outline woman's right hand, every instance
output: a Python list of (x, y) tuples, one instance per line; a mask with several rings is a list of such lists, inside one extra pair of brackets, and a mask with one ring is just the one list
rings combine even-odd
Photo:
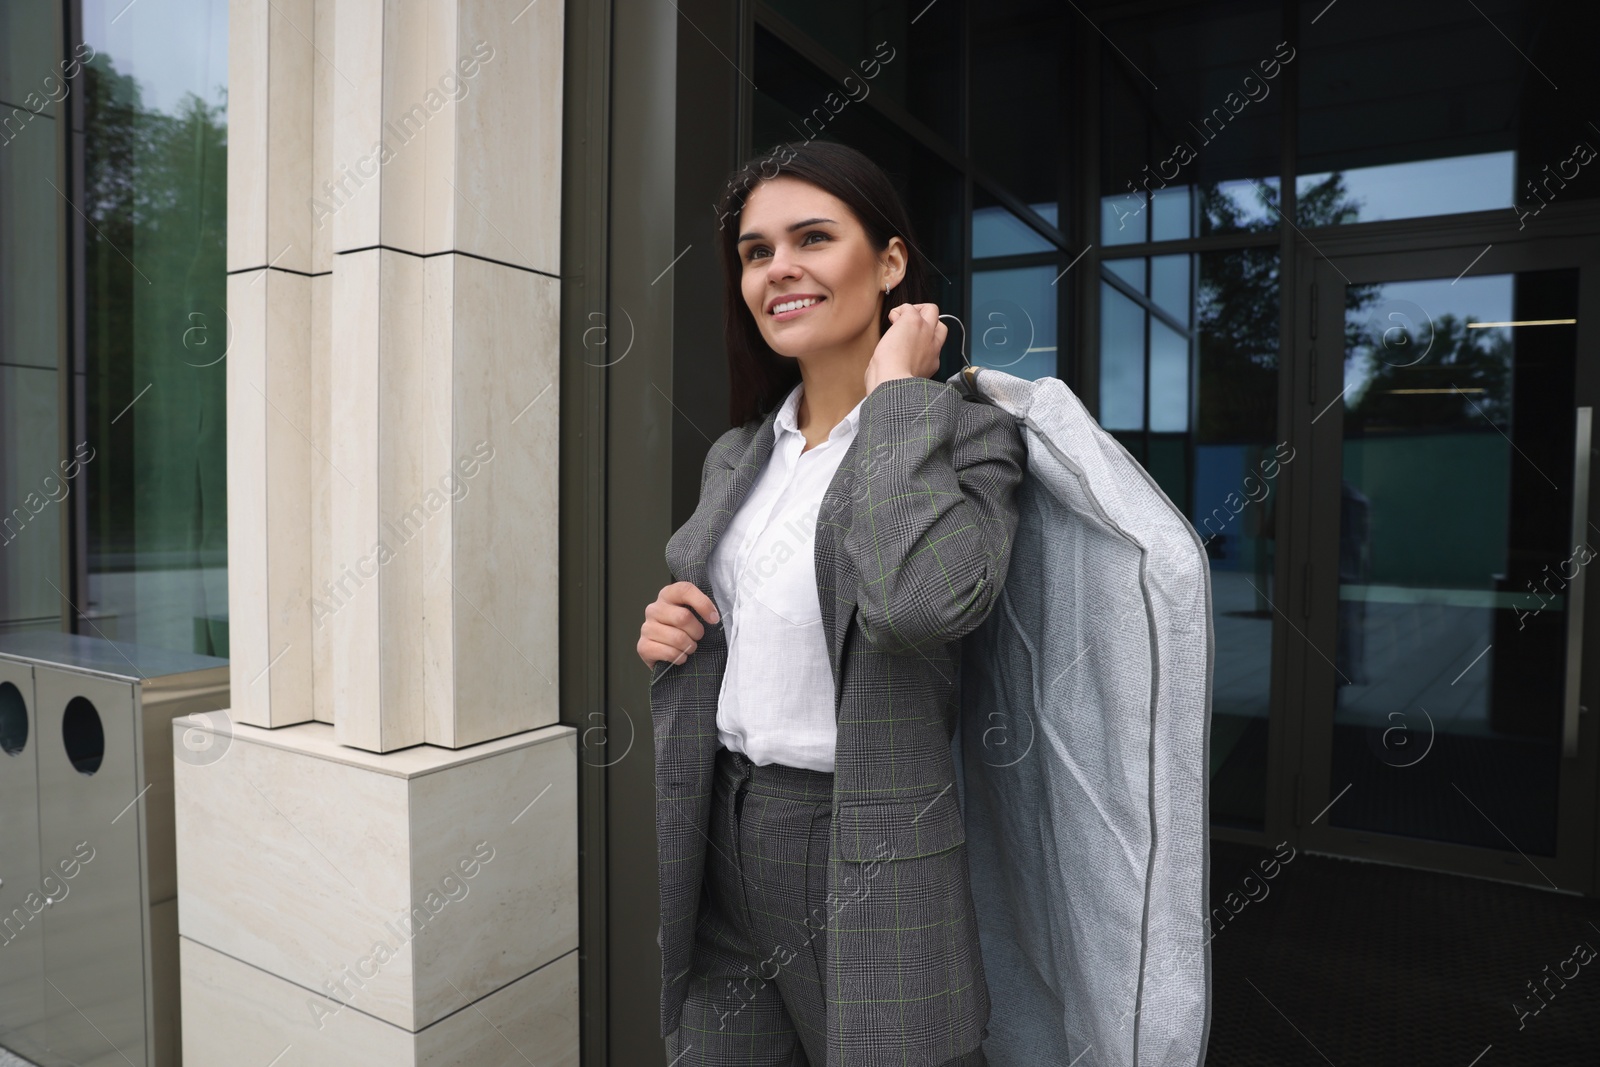
[(683, 663), (696, 649), (706, 630), (699, 618), (715, 623), (721, 618), (713, 602), (693, 582), (681, 581), (664, 587), (656, 600), (647, 606), (636, 651), (648, 668), (665, 659), (675, 664)]

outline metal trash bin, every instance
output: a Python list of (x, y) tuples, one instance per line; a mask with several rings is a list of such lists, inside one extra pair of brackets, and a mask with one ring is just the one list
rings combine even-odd
[(39, 834), (34, 681), (30, 665), (0, 658), (0, 819), (4, 823), (0, 838), (0, 1045), (26, 1055), (35, 1051), (34, 1042), (42, 1040), (44, 969), (43, 940), (36, 928), (39, 897), (31, 897), (41, 886)]
[[(22, 1027), (0, 1017), (0, 1043), (45, 1066), (131, 1063), (136, 1067), (175, 1067), (181, 1062), (176, 865), (174, 832), (172, 719), (229, 705), (228, 660), (64, 633), (28, 632), (0, 636), (0, 670), (26, 700), (32, 689), (27, 746), (16, 758), (0, 753), (0, 787), (8, 828), (0, 862), (17, 864), (18, 875), (0, 869), (0, 901), (8, 912), (29, 893), (50, 901), (0, 953), (0, 1007), (16, 1006)], [(37, 800), (32, 828), (14, 835), (12, 812), (26, 813), (27, 750), (32, 750)], [(14, 975), (8, 954), (19, 949)]]

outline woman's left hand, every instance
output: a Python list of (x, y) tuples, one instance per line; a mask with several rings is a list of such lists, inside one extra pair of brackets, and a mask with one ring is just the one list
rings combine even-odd
[(865, 390), (870, 394), (880, 382), (907, 377), (932, 378), (940, 368), (940, 352), (948, 331), (946, 325), (938, 319), (939, 309), (935, 303), (900, 304), (888, 312), (890, 326), (878, 343), (864, 375)]

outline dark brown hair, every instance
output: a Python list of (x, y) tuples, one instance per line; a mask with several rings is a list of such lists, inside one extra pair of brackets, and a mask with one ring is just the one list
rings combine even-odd
[(730, 377), (730, 421), (735, 427), (766, 416), (801, 379), (798, 361), (777, 355), (766, 342), (741, 293), (742, 265), (737, 244), (739, 221), (749, 194), (761, 183), (780, 176), (798, 178), (838, 198), (852, 211), (875, 251), (883, 252), (892, 236), (899, 236), (908, 244), (905, 276), (884, 301), (879, 323), (879, 336), (889, 328), (888, 310), (900, 304), (929, 302), (930, 292), (905, 207), (886, 173), (866, 155), (853, 148), (831, 141), (786, 142), (736, 168), (717, 207), (720, 235), (719, 245), (725, 284), (725, 335)]

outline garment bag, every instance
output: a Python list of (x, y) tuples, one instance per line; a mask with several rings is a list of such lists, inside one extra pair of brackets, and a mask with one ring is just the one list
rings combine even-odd
[(1020, 519), (1004, 589), (986, 622), (962, 640), (959, 752), (972, 883), (992, 1007), (985, 1053), (992, 1067), (1193, 1067), (1203, 1063), (1210, 1021), (1208, 765), (1213, 649), (1210, 574), (1206, 553), (1192, 525), (1120, 443), (1101, 428), (1070, 389), (1058, 379), (1024, 380), (993, 369), (969, 368), (949, 381), (968, 398), (994, 404), (1016, 417), (1027, 446), (1028, 470), (1018, 489)]

